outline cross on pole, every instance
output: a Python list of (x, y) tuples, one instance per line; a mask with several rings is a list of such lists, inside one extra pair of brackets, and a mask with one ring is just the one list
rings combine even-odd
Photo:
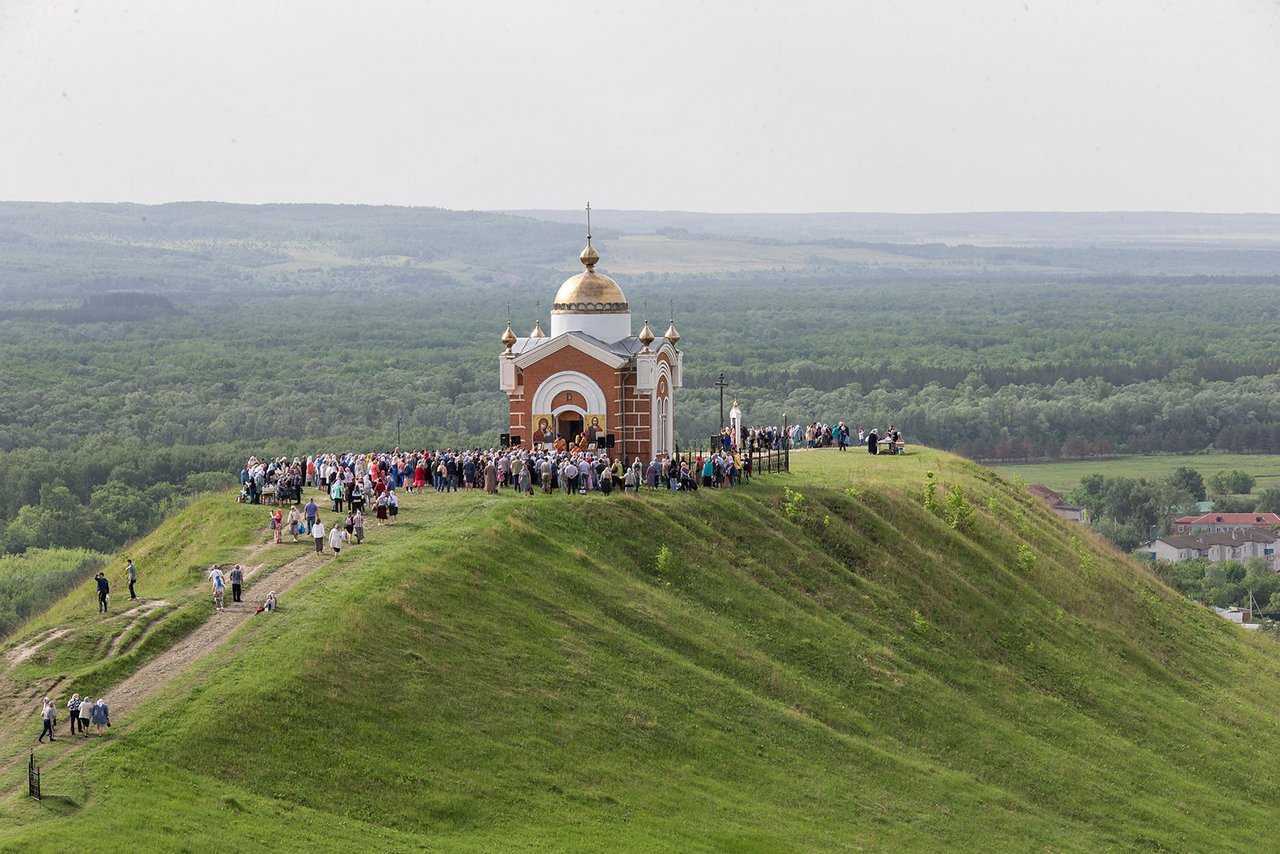
[(727, 385), (724, 374), (722, 371), (714, 384), (719, 390), (720, 425), (720, 429), (723, 430), (725, 425), (724, 414), (724, 389)]

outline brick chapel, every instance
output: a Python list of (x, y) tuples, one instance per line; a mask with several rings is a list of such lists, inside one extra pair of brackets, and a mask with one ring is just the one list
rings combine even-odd
[(551, 311), (549, 336), (538, 319), (528, 337), (516, 337), (509, 321), (501, 340), (505, 348), (500, 357), (500, 384), (508, 398), (510, 442), (517, 447), (555, 446), (585, 449), (608, 448), (610, 457), (628, 461), (672, 454), (674, 446), (674, 391), (683, 386), (683, 356), (673, 318), (663, 337), (657, 338), (646, 319), (638, 335), (633, 335), (631, 309), (618, 283), (595, 269), (600, 260), (588, 228), (587, 243), (579, 257), (586, 270), (566, 280), (557, 291)]

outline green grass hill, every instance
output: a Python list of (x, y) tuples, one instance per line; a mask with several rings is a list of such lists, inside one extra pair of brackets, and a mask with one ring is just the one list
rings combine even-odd
[[(739, 490), (627, 497), (432, 495), (409, 498), (394, 528), (371, 528), (367, 543), (317, 560), (307, 544), (266, 545), (265, 512), (216, 495), (198, 500), (131, 549), (143, 573), (141, 609), (115, 599), (111, 617), (99, 618), (85, 586), (19, 628), (0, 657), (5, 717), (0, 718), (0, 851), (675, 851), (956, 850), (961, 851), (1260, 850), (1280, 815), (1280, 774), (1269, 757), (1280, 731), (1280, 646), (1218, 620), (1079, 527), (1060, 521), (1013, 483), (957, 457), (920, 449), (901, 459), (818, 451), (794, 454), (793, 474), (766, 476)], [(46, 799), (25, 798), (25, 758), (38, 733), (37, 698), (47, 690), (63, 704), (72, 690), (117, 698), (112, 731), (84, 742), (60, 741), (39, 747)], [(255, 567), (248, 599), (284, 588), (279, 613), (210, 615), (201, 567), (233, 559)], [(923, 500), (927, 482), (937, 483), (935, 508)]]

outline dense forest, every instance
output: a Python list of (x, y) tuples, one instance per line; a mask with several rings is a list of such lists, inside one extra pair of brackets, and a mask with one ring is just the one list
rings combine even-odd
[[(496, 388), (496, 355), (508, 311), (523, 334), (575, 267), (582, 227), (554, 219), (422, 209), (314, 206), (0, 204), (0, 543), (9, 551), (69, 545), (105, 548), (146, 527), (170, 501), (225, 480), (247, 453), (381, 445), (492, 444), (502, 422), (503, 400)], [(687, 359), (686, 387), (677, 396), (677, 433), (682, 444), (699, 443), (719, 426), (715, 377), (722, 371), (752, 423), (843, 419), (866, 426), (897, 423), (909, 438), (984, 459), (1057, 458), (1154, 451), (1280, 451), (1280, 333), (1273, 301), (1280, 282), (1280, 218), (1250, 218), (1248, 239), (1225, 240), (1232, 223), (1215, 217), (1207, 237), (1132, 243), (1133, 235), (1103, 222), (1064, 220), (1062, 235), (1088, 224), (1087, 240), (1043, 246), (953, 243), (893, 244), (880, 231), (779, 220), (776, 238), (765, 241), (759, 220), (735, 235), (735, 222), (700, 219), (670, 238), (656, 219), (641, 243), (622, 227), (609, 228), (607, 211), (597, 232), (603, 267), (621, 282), (637, 318), (663, 324), (674, 309)], [(708, 241), (748, 259), (766, 241), (772, 265), (718, 270), (721, 261), (686, 262)], [(609, 259), (634, 257), (638, 245), (659, 261), (611, 270)], [(54, 523), (63, 513), (76, 517), (75, 530)]]

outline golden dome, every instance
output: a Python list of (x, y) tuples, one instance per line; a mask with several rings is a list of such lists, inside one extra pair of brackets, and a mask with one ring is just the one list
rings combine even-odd
[(510, 351), (512, 347), (517, 340), (516, 336), (509, 321), (501, 339), (507, 350)]
[(609, 313), (624, 312), (628, 310), (627, 301), (619, 285), (610, 277), (588, 270), (566, 280), (560, 287), (555, 296), (552, 308), (553, 313), (560, 312), (590, 312)]
[(532, 339), (538, 339), (545, 338), (546, 334), (541, 326), (540, 321), (534, 321), (536, 322), (529, 336)]
[(595, 272), (594, 267), (600, 256), (588, 240), (587, 246), (581, 251), (580, 260), (588, 269), (565, 280), (556, 293), (552, 308), (553, 313), (617, 313), (629, 311), (629, 307), (620, 286), (608, 276)]

